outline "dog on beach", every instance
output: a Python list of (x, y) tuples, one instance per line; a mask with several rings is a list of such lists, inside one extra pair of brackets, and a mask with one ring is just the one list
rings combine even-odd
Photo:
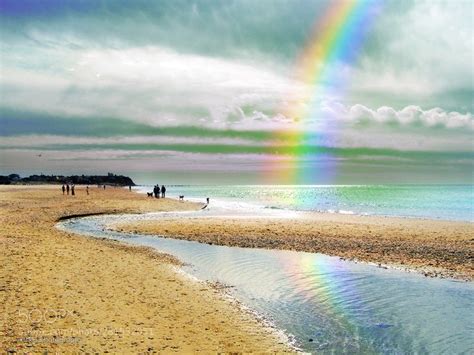
[(184, 201), (184, 195), (179, 195), (179, 201)]
[(147, 192), (147, 196), (149, 197), (153, 197), (153, 192)]

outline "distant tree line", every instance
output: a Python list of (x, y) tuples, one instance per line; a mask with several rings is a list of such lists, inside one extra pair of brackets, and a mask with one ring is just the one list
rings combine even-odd
[(9, 184), (62, 184), (66, 183), (73, 184), (102, 185), (129, 186), (135, 186), (135, 184), (131, 178), (123, 175), (116, 175), (112, 173), (108, 173), (107, 175), (74, 175), (70, 176), (56, 175), (31, 175), (28, 177), (21, 178), (18, 174), (12, 174), (5, 176), (0, 175), (0, 184), (6, 185)]

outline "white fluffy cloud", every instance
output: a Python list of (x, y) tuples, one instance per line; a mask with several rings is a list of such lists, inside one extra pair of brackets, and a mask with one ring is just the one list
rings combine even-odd
[(435, 127), (439, 126), (447, 128), (463, 128), (474, 129), (474, 121), (471, 113), (462, 114), (457, 112), (447, 112), (440, 108), (434, 108), (427, 110), (422, 110), (419, 106), (411, 105), (404, 108), (398, 111), (391, 107), (383, 106), (375, 110), (373, 110), (363, 105), (358, 104), (353, 106), (346, 112), (341, 112), (341, 117), (345, 118), (351, 121), (356, 122), (367, 121), (379, 123), (395, 123), (403, 126), (414, 125), (421, 125), (427, 127)]
[[(373, 109), (361, 104), (357, 104), (350, 106), (346, 106), (339, 102), (327, 101), (323, 101), (318, 108), (314, 110), (313, 116), (308, 118), (302, 122), (298, 122), (303, 129), (318, 129), (318, 123), (329, 127), (332, 123), (343, 124), (349, 126), (372, 123), (381, 126), (385, 125), (405, 127), (443, 128), (448, 129), (474, 129), (474, 120), (471, 113), (448, 112), (438, 107), (425, 110), (418, 106), (413, 105), (407, 106), (400, 110), (387, 106), (383, 106), (376, 109)], [(284, 127), (289, 128), (295, 124), (294, 120), (281, 114), (270, 116), (258, 111), (254, 111), (250, 115), (242, 117), (244, 121), (252, 120), (256, 121), (260, 128), (265, 127), (265, 123), (270, 128), (280, 128)]]

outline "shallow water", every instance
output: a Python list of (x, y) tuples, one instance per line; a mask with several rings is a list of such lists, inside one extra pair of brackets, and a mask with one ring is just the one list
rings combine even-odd
[[(320, 254), (274, 250), (254, 249), (209, 245), (195, 242), (115, 232), (104, 229), (107, 224), (128, 219), (159, 219), (161, 215), (186, 217), (213, 216), (209, 211), (135, 215), (88, 217), (60, 222), (58, 227), (70, 231), (92, 236), (112, 238), (134, 244), (149, 246), (170, 254), (191, 265), (185, 266), (183, 270), (202, 280), (217, 281), (234, 286), (231, 290), (232, 296), (272, 321), (277, 327), (294, 336), (298, 346), (307, 351), (322, 353), (373, 353), (396, 354), (419, 353), (451, 354), (474, 353), (474, 284), (449, 280), (426, 278), (418, 274), (391, 269), (385, 269), (363, 263), (355, 263)], [(281, 214), (274, 217), (285, 218)]]
[[(262, 207), (274, 209), (280, 209), (345, 213), (426, 218), (433, 219), (474, 221), (474, 191), (472, 185), (234, 185), (226, 186), (181, 185), (177, 186), (169, 186), (167, 193), (171, 196), (183, 195), (187, 198), (196, 198), (204, 201), (206, 197), (210, 197), (212, 202), (223, 201), (225, 205), (244, 206), (248, 208)], [(153, 187), (143, 186), (138, 189), (144, 191), (151, 191)]]

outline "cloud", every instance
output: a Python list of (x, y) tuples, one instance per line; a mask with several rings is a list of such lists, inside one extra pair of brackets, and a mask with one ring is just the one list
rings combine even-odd
[(267, 109), (274, 106), (285, 93), (302, 89), (300, 85), (266, 68), (231, 60), (194, 55), (183, 54), (161, 47), (146, 47), (116, 50), (112, 49), (63, 50), (37, 49), (31, 54), (41, 57), (48, 57), (51, 65), (55, 64), (54, 73), (47, 69), (37, 70), (11, 67), (7, 67), (0, 80), (0, 85), (5, 89), (2, 98), (2, 105), (8, 107), (19, 107), (31, 111), (48, 112), (53, 114), (90, 116), (95, 115), (110, 116), (161, 125), (174, 122), (180, 124), (195, 124), (199, 120), (227, 124), (226, 120), (231, 114), (235, 114), (240, 106)]
[[(260, 127), (265, 120), (276, 122), (295, 119), (282, 117), (285, 105), (305, 105), (291, 99), (305, 96), (313, 90), (291, 79), (291, 74), (298, 69), (291, 63), (309, 39), (311, 29), (328, 4), (324, 1), (300, 1), (262, 2), (242, 1), (217, 3), (164, 1), (157, 5), (151, 3), (103, 2), (103, 6), (77, 5), (73, 2), (60, 3), (48, 17), (42, 8), (31, 3), (29, 13), (21, 6), (6, 2), (4, 14), (2, 65), (4, 69), (1, 78), (2, 96), (0, 104), (6, 107), (65, 115), (108, 116), (160, 125), (197, 124), (224, 126), (243, 119)], [(410, 120), (409, 113), (399, 113), (406, 106), (439, 107), (447, 112), (472, 112), (471, 95), (461, 93), (472, 93), (472, 16), (469, 2), (387, 1), (359, 55), (359, 61), (345, 64), (348, 75), (349, 96), (341, 101), (344, 106), (391, 107), (398, 112), (354, 113), (358, 118), (362, 114), (375, 117), (383, 122)], [(463, 119), (454, 114), (444, 118), (434, 112), (421, 119), (423, 124), (464, 126)], [(335, 111), (334, 116), (338, 116), (341, 108), (325, 107)], [(70, 22), (71, 17), (75, 19), (73, 27)]]
[[(332, 2), (323, 0), (199, 1), (164, 0), (157, 3), (146, 1), (117, 1), (85, 2), (48, 0), (46, 7), (30, 0), (20, 3), (7, 0), (0, 5), (2, 49), (0, 84), (0, 134), (2, 138), (2, 155), (12, 146), (93, 151), (99, 149), (141, 151), (149, 149), (217, 156), (220, 148), (229, 156), (240, 153), (250, 156), (269, 153), (269, 147), (280, 147), (283, 155), (295, 141), (289, 132), (303, 128), (305, 132), (299, 143), (304, 146), (338, 149), (373, 149), (386, 149), (397, 151), (465, 152), (472, 150), (473, 110), (472, 4), (468, 1), (387, 0), (354, 61), (327, 61), (328, 71), (341, 74), (342, 90), (309, 103), (304, 98), (321, 89), (319, 81), (308, 86), (292, 77), (299, 70), (297, 58), (305, 46), (313, 40), (313, 29)], [(312, 113), (307, 117), (289, 117), (295, 106)]]
[(391, 107), (384, 106), (374, 110), (360, 104), (351, 107), (345, 117), (352, 122), (372, 122), (384, 124), (398, 124), (402, 126), (408, 126), (410, 125), (417, 126), (421, 125), (428, 128), (433, 127), (443, 127), (449, 129), (465, 129), (474, 130), (474, 121), (471, 113), (462, 114), (458, 112), (447, 112), (438, 107), (427, 110), (422, 110), (419, 106), (411, 105), (404, 108), (398, 111)]
[(0, 148), (9, 148), (13, 147), (17, 148), (28, 147), (43, 147), (47, 148), (53, 146), (62, 146), (66, 147), (70, 145), (81, 145), (85, 146), (90, 145), (108, 145), (115, 146), (119, 145), (125, 147), (129, 145), (148, 144), (152, 145), (165, 144), (181, 144), (185, 145), (200, 144), (235, 145), (269, 145), (269, 142), (259, 142), (254, 140), (234, 137), (214, 137), (180, 136), (139, 136), (141, 135), (133, 136), (101, 137), (77, 137), (53, 135), (39, 135), (24, 135), (5, 137), (0, 141)]
[[(438, 105), (448, 110), (473, 111), (472, 101), (474, 76), (472, 40), (474, 19), (471, 2), (462, 0), (456, 1), (438, 1), (424, 0), (410, 1), (388, 0), (383, 12), (376, 22), (362, 53), (358, 64), (355, 68), (351, 84), (351, 89), (355, 96), (372, 105), (384, 101), (398, 101), (405, 106), (410, 103), (422, 106), (433, 106)], [(372, 102), (367, 98), (372, 95)], [(463, 93), (470, 92), (469, 96)]]
[(322, 101), (319, 111), (321, 116), (329, 120), (341, 121), (347, 124), (369, 123), (389, 126), (398, 125), (402, 127), (417, 127), (421, 126), (426, 128), (465, 129), (471, 130), (474, 129), (474, 122), (473, 115), (469, 112), (463, 114), (455, 111), (448, 112), (438, 107), (432, 108), (424, 111), (420, 106), (412, 105), (407, 106), (399, 110), (389, 106), (382, 106), (376, 109), (373, 109), (361, 104), (357, 104), (350, 106), (346, 106), (339, 102), (327, 101)]

